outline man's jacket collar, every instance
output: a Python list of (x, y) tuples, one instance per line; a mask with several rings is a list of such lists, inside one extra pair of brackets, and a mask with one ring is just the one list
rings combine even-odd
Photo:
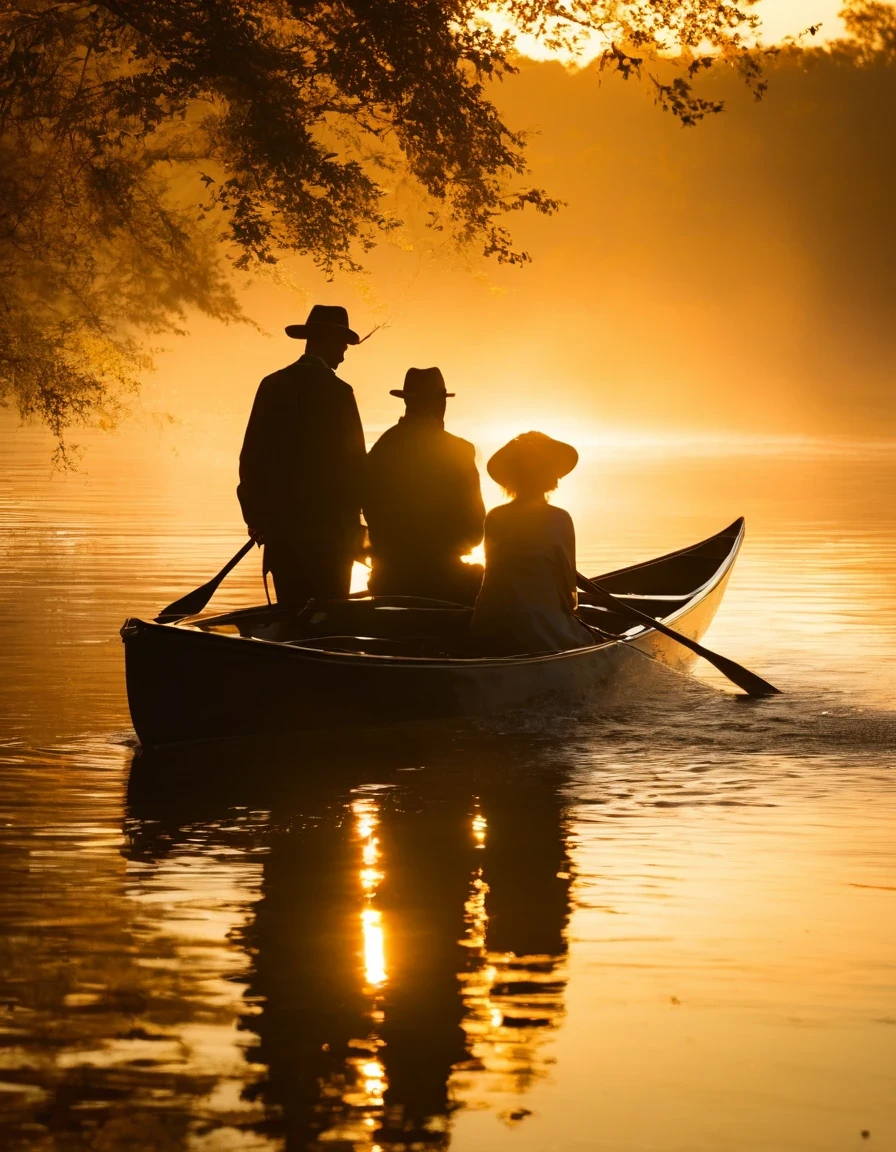
[(431, 430), (444, 430), (444, 419), (435, 417), (415, 416), (408, 416), (407, 414), (399, 418), (398, 424), (409, 430), (417, 428)]
[(320, 357), (312, 354), (304, 353), (299, 359), (298, 364), (307, 364), (321, 367), (335, 375), (335, 370)]

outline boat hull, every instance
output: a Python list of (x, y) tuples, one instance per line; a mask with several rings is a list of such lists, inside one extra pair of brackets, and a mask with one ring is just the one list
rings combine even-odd
[[(632, 662), (647, 656), (683, 672), (696, 660), (686, 648), (650, 629), (623, 641), (606, 641), (587, 648), (532, 656), (471, 659), (424, 659), (326, 651), (131, 619), (123, 627), (128, 698), (135, 730), (142, 744), (153, 746), (194, 740), (450, 717), (481, 716), (515, 710), (549, 710), (556, 706), (586, 705), (600, 696)], [(743, 533), (742, 523), (713, 576), (693, 597), (664, 620), (692, 639), (700, 639), (710, 624), (724, 592)]]

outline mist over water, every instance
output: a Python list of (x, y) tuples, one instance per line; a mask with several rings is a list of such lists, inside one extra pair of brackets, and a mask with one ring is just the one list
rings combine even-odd
[[(79, 476), (52, 476), (44, 438), (2, 423), (0, 630), (0, 1134), (11, 1149), (495, 1149), (744, 1150), (819, 1150), (896, 1145), (896, 889), (893, 659), (896, 654), (896, 464), (889, 445), (789, 441), (594, 445), (555, 498), (576, 517), (580, 568), (592, 575), (689, 544), (745, 514), (748, 539), (706, 643), (777, 683), (785, 695), (761, 702), (737, 698), (705, 667), (686, 680), (636, 658), (615, 694), (580, 712), (143, 754), (132, 746), (118, 628), (128, 614), (147, 617), (218, 570), (242, 542), (231, 459), (133, 433), (95, 443)], [(226, 582), (214, 606), (249, 604), (263, 599), (256, 557)]]

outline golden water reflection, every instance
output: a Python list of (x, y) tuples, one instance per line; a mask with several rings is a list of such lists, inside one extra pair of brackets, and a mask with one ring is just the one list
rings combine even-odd
[[(217, 755), (193, 750), (165, 778), (166, 758), (136, 757), (124, 836), (104, 759), (22, 765), (16, 804), (8, 790), (0, 820), (17, 822), (0, 851), (34, 854), (0, 894), (0, 1048), (15, 1140), (2, 1146), (24, 1151), (38, 1125), (73, 1149), (89, 1121), (103, 1136), (93, 1147), (162, 1150), (229, 1148), (402, 1152), (518, 1148), (576, 1147), (599, 1123), (606, 1147), (712, 1150), (718, 1126), (737, 1113), (739, 1152), (762, 1146), (804, 1152), (836, 1152), (844, 1122), (868, 1124), (886, 1147), (893, 1048), (892, 916), (892, 805), (885, 788), (885, 759), (845, 761), (754, 754), (739, 762), (715, 748), (687, 760), (628, 747), (618, 731), (612, 746), (566, 741), (530, 757), (524, 741), (474, 739), (472, 757), (447, 751), (440, 766), (395, 771), (373, 758), (378, 787), (331, 779), (333, 760), (285, 759), (233, 760), (238, 794), (257, 785), (264, 769), (283, 795), (229, 799)], [(378, 913), (379, 944), (365, 937), (364, 912)], [(820, 1101), (829, 1099), (837, 1123), (826, 1140)], [(65, 821), (57, 807), (60, 794), (70, 801)], [(637, 1113), (645, 1089), (654, 1104)]]
[[(165, 761), (142, 760), (149, 795), (124, 798), (132, 755), (117, 630), (126, 614), (150, 615), (217, 569), (240, 541), (229, 461), (211, 480), (192, 459), (179, 462), (161, 485), (128, 464), (64, 481), (46, 476), (45, 457), (8, 454), (0, 499), (7, 526), (0, 583), (2, 641), (0, 815), (0, 1148), (213, 1152), (217, 1149), (434, 1149), (545, 1152), (551, 1148), (837, 1152), (852, 1146), (896, 1147), (893, 1112), (896, 1029), (893, 763), (896, 549), (893, 454), (651, 459), (642, 456), (584, 459), (561, 496), (576, 518), (582, 569), (597, 572), (694, 541), (744, 511), (749, 537), (708, 643), (782, 684), (787, 695), (756, 707), (684, 681), (652, 701), (637, 694), (579, 717), (526, 717), (520, 735), (430, 735), (406, 755), (394, 729), (377, 746), (358, 736), (343, 758), (309, 752), (304, 737), (286, 750), (232, 754), (233, 793), (228, 792), (224, 753), (194, 749), (164, 785)], [(261, 595), (256, 558), (219, 593), (218, 604), (240, 607)]]
[(377, 805), (372, 799), (359, 799), (354, 802), (352, 807), (356, 820), (356, 835), (361, 844), (362, 867), (359, 874), (360, 883), (364, 898), (364, 906), (360, 915), (362, 928), (365, 977), (368, 986), (372, 990), (385, 983), (387, 977), (384, 944), (384, 934), (381, 911), (375, 906), (377, 886), (383, 879), (383, 874), (377, 866), (380, 859), (379, 843), (375, 833), (377, 822)]
[(263, 899), (244, 937), (253, 966), (245, 994), (252, 1007), (243, 1026), (259, 1038), (250, 1058), (267, 1069), (258, 1091), (268, 1115), (281, 1115), (289, 1147), (434, 1150), (448, 1147), (457, 1110), (487, 1108), (516, 1124), (528, 1114), (523, 1098), (535, 1083), (551, 1074), (550, 1038), (562, 1023), (570, 881), (564, 805), (551, 781), (532, 791), (491, 783), (477, 797), (462, 789), (434, 800), (411, 789), (354, 789), (341, 805), (300, 824), (276, 840), (264, 863)]
[[(569, 871), (566, 863), (565, 816), (551, 787), (545, 787), (537, 797), (539, 820), (528, 804), (506, 811), (506, 796), (496, 814), (497, 855), (492, 863), (487, 856), (489, 821), (478, 803), (471, 822), (475, 847), (486, 852), (484, 863), (473, 872), (464, 911), (466, 928), (462, 942), (468, 953), (467, 969), (459, 974), (464, 1010), (462, 1022), (470, 1059), (452, 1069), (451, 1088), (456, 1100), (472, 1106), (504, 1106), (503, 1119), (515, 1124), (530, 1114), (514, 1097), (522, 1097), (539, 1077), (549, 1074), (550, 1060), (541, 1049), (562, 1021), (566, 947), (565, 928), (569, 910)], [(526, 923), (526, 892), (536, 897), (539, 885), (555, 886), (561, 880), (561, 899), (546, 901), (547, 917), (532, 904)], [(531, 951), (538, 946), (553, 946), (556, 952)], [(494, 891), (487, 879), (493, 873)], [(508, 868), (513, 870), (510, 888)]]

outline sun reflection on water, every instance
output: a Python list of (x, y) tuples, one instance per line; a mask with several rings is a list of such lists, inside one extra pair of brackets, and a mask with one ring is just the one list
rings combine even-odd
[(472, 817), (472, 832), (476, 848), (485, 848), (487, 828), (487, 821), (483, 814), (477, 810)]
[(384, 984), (386, 980), (384, 941), (381, 913), (377, 910), (366, 907), (361, 913), (364, 947), (365, 973), (367, 984), (373, 987), (378, 987)]
[(350, 1052), (332, 1083), (332, 1089), (341, 1106), (334, 1112), (334, 1122), (319, 1133), (313, 1147), (350, 1147), (361, 1152), (384, 1152), (377, 1136), (383, 1122), (385, 1097), (389, 1084), (385, 1066), (378, 1053), (385, 1045), (377, 1030), (383, 1021), (383, 989), (387, 978), (384, 928), (382, 912), (375, 905), (378, 887), (384, 878), (379, 843), (376, 833), (379, 822), (378, 803), (365, 795), (351, 802), (351, 811), (354, 818), (352, 841), (360, 856), (358, 873), (361, 905), (359, 916), (361, 928), (359, 979), (368, 1003), (366, 1015), (371, 1024), (367, 1035), (348, 1041)]
[(369, 798), (355, 800), (352, 807), (355, 818), (355, 834), (361, 845), (362, 867), (358, 875), (365, 903), (360, 915), (362, 930), (364, 966), (366, 983), (372, 990), (381, 987), (387, 979), (382, 914), (374, 905), (378, 886), (384, 878), (383, 872), (377, 867), (380, 857), (379, 841), (375, 834), (378, 822), (378, 812), (376, 802)]

